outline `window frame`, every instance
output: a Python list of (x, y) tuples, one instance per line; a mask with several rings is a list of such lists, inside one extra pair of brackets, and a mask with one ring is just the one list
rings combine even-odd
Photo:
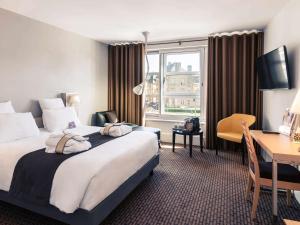
[[(199, 120), (204, 120), (205, 116), (205, 95), (204, 91), (205, 87), (204, 86), (206, 72), (205, 74), (206, 67), (205, 65), (207, 58), (207, 45), (204, 46), (194, 47), (174, 48), (170, 49), (154, 50), (148, 50), (146, 54), (159, 54), (159, 76), (160, 80), (159, 85), (160, 91), (159, 100), (159, 104), (160, 104), (158, 113), (149, 112), (145, 112), (145, 118), (151, 120), (151, 119), (158, 120), (172, 120), (176, 121), (177, 120), (179, 121), (191, 115), (185, 114), (181, 114), (177, 115), (163, 112), (164, 102), (163, 104), (164, 90), (164, 85), (166, 73), (166, 63), (167, 55), (169, 54), (192, 53), (196, 53), (194, 52), (200, 53), (200, 72), (189, 72), (188, 75), (196, 75), (200, 74), (200, 115), (196, 115), (201, 119)], [(174, 75), (180, 75), (180, 72), (175, 72)], [(167, 75), (173, 75), (171, 72)], [(185, 71), (183, 75), (187, 74)]]
[[(159, 97), (159, 113), (147, 112), (145, 112), (145, 118), (151, 117), (158, 118), (158, 115), (162, 114), (161, 113), (161, 105), (162, 95), (161, 76), (162, 72), (160, 71), (162, 71), (161, 66), (161, 54), (157, 50), (155, 51), (147, 51), (147, 55), (150, 54), (158, 54), (159, 56), (159, 71), (158, 71), (160, 83), (159, 81), (159, 88), (160, 92)], [(145, 97), (144, 101), (146, 101), (146, 94)]]

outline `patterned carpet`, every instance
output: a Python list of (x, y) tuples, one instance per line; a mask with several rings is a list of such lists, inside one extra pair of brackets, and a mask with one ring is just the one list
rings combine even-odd
[[(241, 164), (240, 154), (232, 152), (222, 152), (216, 157), (214, 151), (205, 150), (202, 154), (199, 149), (195, 148), (193, 158), (189, 158), (187, 149), (179, 148), (173, 154), (170, 145), (163, 145), (161, 152), (161, 160), (160, 164), (156, 169), (153, 176), (148, 178), (132, 193), (121, 204), (103, 223), (103, 225), (138, 224), (160, 225), (177, 224), (211, 224), (216, 225), (267, 224), (271, 224), (271, 192), (261, 192), (259, 206), (257, 212), (257, 220), (255, 223), (251, 222), (250, 217), (251, 202), (244, 201), (244, 191), (246, 186), (247, 176), (247, 167)], [(62, 225), (60, 223), (7, 204), (0, 203), (0, 225)], [(282, 218), (294, 219), (300, 221), (300, 205), (293, 199), (291, 208), (286, 207), (286, 197), (284, 193), (279, 193), (279, 215), (280, 219), (279, 224), (282, 224)]]

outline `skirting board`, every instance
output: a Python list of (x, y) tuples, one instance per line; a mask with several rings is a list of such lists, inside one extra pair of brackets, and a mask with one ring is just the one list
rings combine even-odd
[(8, 193), (4, 191), (0, 191), (0, 201), (6, 202), (20, 207), (50, 218), (72, 225), (99, 225), (120, 203), (148, 176), (159, 163), (159, 155), (156, 155), (150, 160), (139, 170), (127, 180), (117, 189), (96, 206), (93, 210), (89, 211), (81, 209), (76, 210), (73, 214), (67, 214), (62, 212), (55, 207), (51, 205), (45, 206), (40, 206), (28, 203), (25, 203), (11, 197)]

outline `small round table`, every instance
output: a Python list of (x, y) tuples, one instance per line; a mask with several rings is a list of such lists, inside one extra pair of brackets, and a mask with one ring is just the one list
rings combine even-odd
[(189, 136), (189, 143), (190, 157), (192, 157), (192, 150), (193, 140), (193, 136), (199, 135), (200, 137), (200, 148), (202, 153), (203, 151), (203, 131), (201, 129), (198, 131), (194, 132), (190, 132), (185, 129), (177, 128), (173, 128), (172, 131), (172, 141), (173, 147), (172, 149), (174, 153), (175, 151), (175, 144), (176, 134), (185, 136), (184, 137), (184, 148), (186, 148), (186, 136)]

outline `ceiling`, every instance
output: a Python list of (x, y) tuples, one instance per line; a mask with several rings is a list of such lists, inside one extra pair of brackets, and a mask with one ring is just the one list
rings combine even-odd
[(217, 32), (250, 29), (256, 28), (260, 29), (264, 27), (268, 22), (289, 0), (145, 0), (35, 0), (0, 0), (0, 7), (31, 18), (56, 26), (65, 30), (71, 31), (103, 42), (120, 41), (134, 41), (143, 40), (141, 32), (146, 30), (150, 32), (149, 41), (157, 41), (186, 38), (203, 37), (211, 33)]

